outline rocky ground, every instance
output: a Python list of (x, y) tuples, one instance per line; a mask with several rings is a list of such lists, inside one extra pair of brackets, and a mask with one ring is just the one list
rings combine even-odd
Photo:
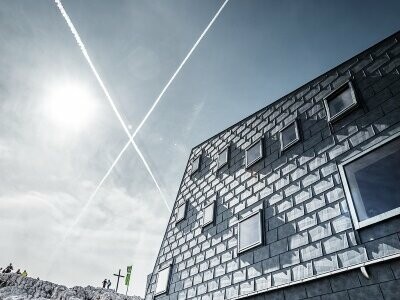
[(50, 299), (67, 300), (65, 299), (73, 300), (77, 299), (88, 300), (142, 300), (142, 298), (135, 296), (127, 296), (119, 294), (112, 290), (88, 286), (86, 287), (77, 287), (69, 288), (49, 282), (22, 276), (15, 274), (4, 274), (0, 273), (0, 300), (12, 300), (35, 299), (45, 300)]

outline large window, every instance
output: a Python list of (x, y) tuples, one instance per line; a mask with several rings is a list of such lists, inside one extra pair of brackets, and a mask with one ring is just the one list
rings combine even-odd
[(199, 155), (192, 163), (192, 167), (191, 174), (193, 174), (197, 172), (198, 170), (199, 172), (201, 160), (201, 155)]
[(249, 167), (259, 161), (263, 156), (263, 150), (262, 143), (262, 139), (259, 140), (246, 149), (246, 168)]
[(218, 169), (221, 168), (227, 164), (229, 159), (229, 146), (227, 147), (219, 153), (218, 158)]
[(156, 295), (167, 293), (168, 291), (169, 280), (170, 276), (171, 266), (167, 266), (169, 267), (163, 269), (158, 272), (157, 279), (155, 294)]
[(293, 145), (300, 140), (300, 136), (297, 121), (294, 121), (280, 131), (280, 137), (281, 151), (282, 151), (288, 148)]
[(177, 210), (176, 217), (176, 222), (180, 222), (181, 221), (185, 218), (186, 214), (186, 202), (185, 202), (179, 206)]
[(262, 244), (262, 227), (261, 210), (256, 213), (252, 214), (239, 222), (239, 243), (238, 252), (242, 252), (259, 245)]
[(203, 213), (203, 227), (213, 223), (214, 222), (215, 206), (215, 202), (213, 202), (205, 206)]
[(324, 103), (326, 110), (329, 123), (338, 119), (356, 107), (357, 107), (357, 99), (354, 90), (353, 86), (351, 82), (347, 82), (329, 95), (324, 99)]
[(400, 214), (400, 139), (397, 135), (388, 142), (383, 142), (345, 162), (339, 167), (353, 219), (356, 228), (363, 227)]

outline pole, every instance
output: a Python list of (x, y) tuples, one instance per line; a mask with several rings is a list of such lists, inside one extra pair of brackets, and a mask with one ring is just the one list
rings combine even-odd
[(116, 292), (118, 292), (118, 290), (119, 282), (120, 278), (124, 278), (126, 276), (122, 276), (121, 274), (121, 270), (120, 268), (118, 274), (112, 274), (117, 277), (117, 279)]
[(129, 285), (127, 285), (126, 293), (126, 297), (128, 292), (129, 286)]

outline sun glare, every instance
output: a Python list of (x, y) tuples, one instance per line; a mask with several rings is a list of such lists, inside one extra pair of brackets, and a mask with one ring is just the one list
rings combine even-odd
[(49, 94), (45, 102), (45, 113), (54, 124), (62, 129), (74, 131), (80, 131), (86, 128), (93, 119), (96, 112), (96, 104), (95, 100), (84, 86), (76, 83), (66, 83), (61, 85), (52, 86), (49, 92)]

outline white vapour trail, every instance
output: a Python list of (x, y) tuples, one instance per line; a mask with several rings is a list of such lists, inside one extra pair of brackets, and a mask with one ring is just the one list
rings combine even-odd
[[(190, 50), (177, 69), (164, 87), (159, 95), (136, 129), (130, 137), (130, 141), (134, 142), (133, 141), (136, 135), (142, 127), (156, 107), (163, 96), (175, 78), (181, 70), (196, 48), (205, 35), (209, 30), (226, 5), (230, 0), (225, 0), (224, 2), (212, 19), (202, 33)], [(158, 184), (155, 180), (153, 175), (151, 171), (137, 147), (133, 145), (137, 151), (143, 162), (145, 166), (156, 185), (160, 191)], [(107, 173), (110, 174), (115, 165), (115, 163), (113, 163)], [(103, 183), (103, 181), (96, 187), (96, 192)], [(162, 197), (169, 210), (171, 211), (164, 197)], [(118, 156), (122, 155), (126, 148), (124, 148)]]
[[(55, 0), (55, 2), (65, 20), (82, 52), (98, 82), (114, 112), (121, 124), (130, 141), (136, 150), (137, 152), (138, 148), (136, 144), (135, 144), (127, 126), (126, 125), (114, 102), (109, 93), (96, 69), (93, 64), (84, 44), (80, 37), (80, 36), (70, 18), (64, 8), (60, 0)], [(152, 172), (143, 155), (138, 153), (140, 158), (144, 164), (146, 168), (157, 188), (169, 211), (171, 210), (166, 201), (164, 194), (161, 189)], [(116, 163), (114, 162), (96, 188), (90, 199), (88, 205), (96, 194), (114, 167), (115, 167)], [(116, 159), (120, 160), (119, 159), (128, 147), (124, 147)]]

